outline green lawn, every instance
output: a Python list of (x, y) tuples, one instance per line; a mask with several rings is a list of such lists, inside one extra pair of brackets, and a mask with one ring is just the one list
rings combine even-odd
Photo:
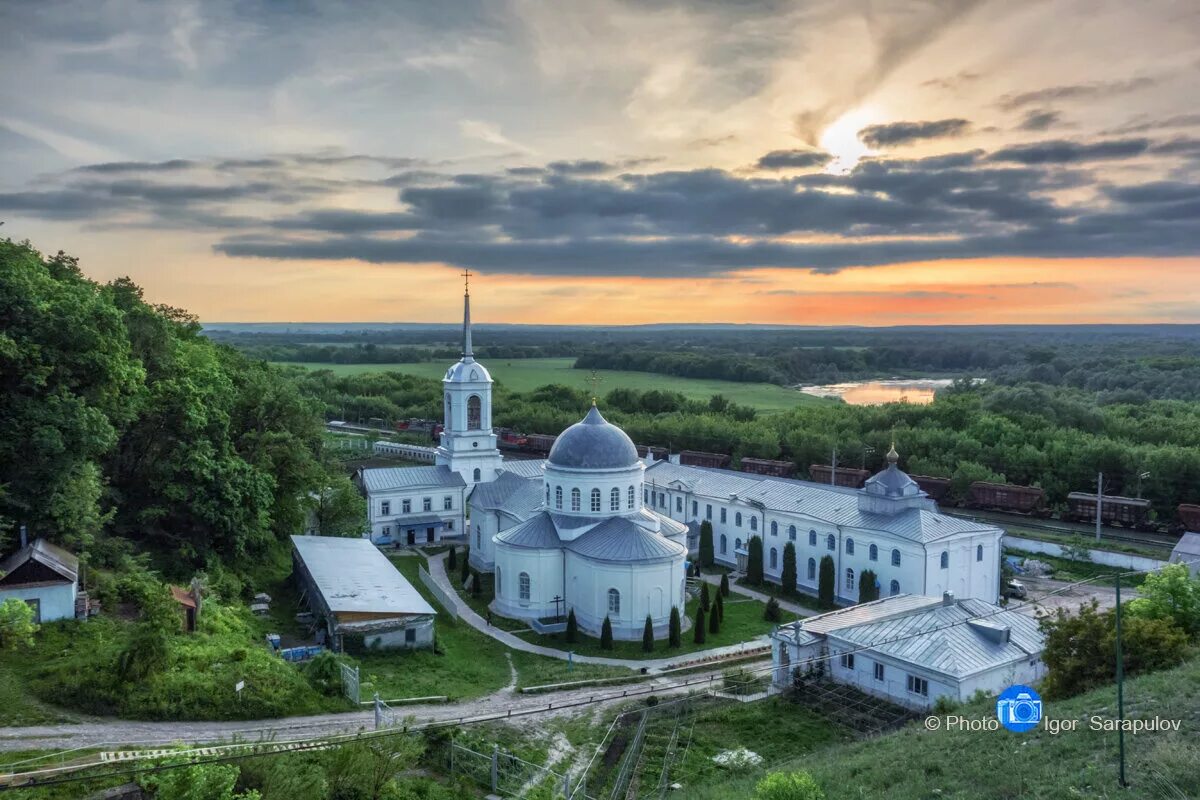
[[(1013, 555), (1038, 560), (1050, 565), (1052, 569), (1049, 577), (1060, 581), (1074, 582), (1097, 578), (1096, 585), (1111, 586), (1115, 585), (1115, 575), (1129, 573), (1128, 569), (1103, 565), (1092, 562), (1079, 561), (1037, 553), (1032, 553), (1004, 546), (1003, 551), (1006, 555)], [(1127, 588), (1136, 588), (1144, 581), (1146, 573), (1125, 576), (1122, 580), (1122, 587)], [(1020, 580), (1022, 576), (1016, 575), (1015, 579)]]
[[(691, 399), (706, 400), (714, 394), (721, 394), (734, 402), (767, 411), (785, 410), (801, 404), (827, 402), (821, 399), (773, 384), (686, 378), (649, 373), (628, 371), (601, 370), (597, 372), (602, 380), (598, 391), (602, 394), (617, 388), (644, 390), (656, 389), (680, 392)], [(533, 359), (490, 360), (486, 362), (492, 376), (511, 391), (526, 392), (548, 384), (563, 384), (579, 388), (589, 388), (586, 380), (591, 371), (573, 369), (574, 358), (543, 358)], [(327, 369), (339, 375), (367, 372), (393, 371), (441, 380), (448, 365), (441, 362), (378, 364), (326, 364), (291, 362), (276, 362), (313, 369)]]

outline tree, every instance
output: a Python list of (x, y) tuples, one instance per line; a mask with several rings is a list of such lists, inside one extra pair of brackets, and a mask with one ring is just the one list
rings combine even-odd
[(565, 641), (568, 643), (576, 643), (578, 639), (578, 629), (576, 617), (573, 608), (568, 612), (565, 634)]
[(452, 572), (457, 569), (457, 551), (455, 546), (451, 545), (447, 555), (447, 571)]
[(340, 475), (329, 478), (329, 484), (322, 490), (314, 492), (309, 497), (309, 509), (319, 535), (326, 536), (352, 537), (361, 535), (366, 525), (367, 519), (365, 499), (348, 477)]
[(703, 644), (706, 640), (706, 617), (703, 604), (699, 604), (697, 608), (693, 629), (693, 641), (697, 644)]
[(677, 648), (681, 646), (681, 620), (678, 606), (673, 606), (670, 614), (669, 631), (669, 648)]
[(835, 567), (833, 557), (826, 555), (820, 560), (819, 571), (818, 600), (822, 607), (829, 608), (834, 607), (835, 581)]
[(1200, 635), (1200, 573), (1195, 577), (1191, 576), (1187, 564), (1177, 563), (1165, 565), (1161, 570), (1147, 575), (1138, 591), (1141, 596), (1128, 604), (1131, 615), (1154, 619), (1170, 619), (1181, 629), (1194, 638)]
[(699, 558), (701, 564), (705, 567), (713, 567), (715, 559), (712, 524), (708, 519), (701, 522), (700, 531)]
[(653, 652), (654, 648), (654, 635), (653, 622), (651, 617), (648, 613), (644, 626), (642, 642), (642, 648), (645, 653)]
[(790, 595), (794, 594), (796, 589), (798, 577), (796, 551), (794, 543), (790, 541), (784, 545), (781, 575), (781, 584), (785, 594)]
[(770, 773), (760, 780), (755, 789), (755, 800), (825, 800), (825, 794), (809, 773), (801, 771), (777, 772)]
[(32, 606), (22, 600), (15, 598), (9, 598), (0, 603), (0, 647), (7, 649), (32, 646), (34, 634), (39, 630), (39, 626), (34, 622), (34, 612)]
[(718, 592), (716, 592), (713, 611), (718, 620), (723, 623), (724, 619), (723, 596)]
[(723, 573), (721, 577), (720, 586), (720, 592), (723, 596), (728, 597), (730, 596), (730, 585), (728, 575), (727, 573)]
[(709, 584), (705, 581), (701, 581), (701, 589), (700, 600), (702, 608), (707, 612), (711, 607), (711, 602), (709, 588)]
[(764, 611), (764, 620), (775, 623), (780, 622), (782, 614), (780, 605), (777, 599), (773, 597), (767, 601)]
[(464, 546), (463, 557), (461, 562), (460, 581), (460, 585), (465, 583), (468, 577), (471, 573), (469, 559), (469, 546)]
[(862, 603), (879, 599), (879, 589), (877, 577), (873, 570), (867, 569), (862, 572), (859, 579), (859, 602)]
[(259, 800), (260, 794), (255, 790), (234, 794), (240, 771), (235, 764), (194, 764), (175, 768), (159, 773), (150, 775), (145, 779), (147, 786), (153, 790), (156, 797), (171, 798), (178, 800)]
[(613, 650), (613, 638), (612, 625), (609, 617), (606, 615), (602, 625), (600, 644), (601, 648), (605, 650)]
[(720, 632), (720, 614), (715, 606), (708, 615), (708, 632), (715, 635)]
[(469, 569), (467, 570), (471, 577), (471, 594), (477, 597), (482, 595), (482, 575), (476, 570)]
[(750, 537), (748, 544), (747, 575), (747, 582), (756, 586), (762, 585), (764, 577), (763, 550), (762, 538), (756, 535)]

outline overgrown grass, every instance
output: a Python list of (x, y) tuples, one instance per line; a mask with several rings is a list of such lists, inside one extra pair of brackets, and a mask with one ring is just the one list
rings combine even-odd
[[(772, 769), (805, 769), (815, 776), (828, 797), (897, 800), (1016, 800), (1020, 798), (1118, 798), (1133, 800), (1200, 797), (1200, 746), (1196, 739), (1200, 724), (1200, 658), (1177, 668), (1132, 679), (1125, 684), (1126, 717), (1144, 719), (1161, 718), (1181, 721), (1180, 731), (1126, 734), (1128, 790), (1117, 788), (1117, 734), (1090, 730), (1091, 715), (1112, 719), (1116, 711), (1116, 687), (1108, 686), (1068, 700), (1045, 702), (1045, 717), (1077, 721), (1078, 729), (1051, 735), (1045, 725), (1030, 734), (1014, 734), (1005, 730), (976, 732), (926, 731), (920, 721), (894, 734), (833, 748), (827, 748), (801, 758), (787, 751), (765, 762)], [(729, 780), (697, 783), (689, 787), (687, 796), (696, 800), (722, 800), (752, 796), (754, 783), (768, 770), (762, 769)], [(975, 719), (994, 718), (994, 700), (986, 699), (961, 707), (956, 713)], [(781, 718), (792, 710), (785, 705), (779, 709)], [(770, 730), (773, 724), (764, 720), (762, 730)]]
[[(1061, 581), (1074, 582), (1096, 578), (1095, 584), (1103, 586), (1115, 586), (1115, 575), (1131, 572), (1125, 568), (1108, 566), (1091, 562), (1079, 561), (1038, 553), (1032, 553), (1005, 547), (1004, 554), (1035, 559), (1046, 563), (1053, 569), (1048, 577)], [(1142, 574), (1128, 575), (1122, 578), (1122, 586), (1126, 588), (1135, 588), (1141, 585), (1146, 576)], [(1021, 576), (1015, 576), (1019, 581)]]

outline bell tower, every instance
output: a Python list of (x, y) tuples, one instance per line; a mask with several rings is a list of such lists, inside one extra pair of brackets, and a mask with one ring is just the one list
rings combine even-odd
[(497, 438), (492, 429), (492, 379), (486, 368), (473, 358), (469, 286), (470, 271), (464, 271), (464, 309), (461, 359), (448, 370), (443, 380), (444, 426), (436, 456), (436, 463), (445, 466), (460, 474), (469, 486), (494, 480), (501, 464), (501, 455), (497, 447)]

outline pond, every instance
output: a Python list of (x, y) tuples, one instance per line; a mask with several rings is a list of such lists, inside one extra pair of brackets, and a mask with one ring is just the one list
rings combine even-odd
[(917, 404), (927, 404), (933, 402), (936, 390), (949, 386), (952, 379), (892, 379), (884, 380), (851, 382), (817, 386), (803, 386), (799, 389), (804, 393), (821, 397), (839, 397), (846, 403), (856, 405), (874, 405), (892, 402), (907, 402)]

